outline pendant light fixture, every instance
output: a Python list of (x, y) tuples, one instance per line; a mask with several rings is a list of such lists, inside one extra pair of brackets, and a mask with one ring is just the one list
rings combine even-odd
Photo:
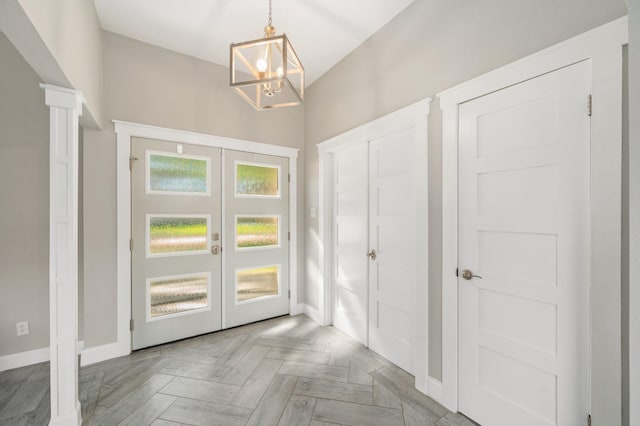
[(260, 39), (238, 43), (230, 44), (230, 84), (240, 95), (256, 109), (260, 110), (299, 105), (303, 102), (304, 92), (304, 69), (286, 34), (276, 36), (276, 29), (272, 25), (271, 0), (269, 0), (269, 13), (267, 25), (264, 29), (264, 37)]

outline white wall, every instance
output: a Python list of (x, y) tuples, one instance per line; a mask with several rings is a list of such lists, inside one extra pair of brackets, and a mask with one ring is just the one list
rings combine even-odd
[[(86, 130), (84, 136), (84, 203), (85, 346), (90, 347), (108, 343), (116, 340), (116, 148), (112, 120), (121, 120), (286, 146), (303, 149), (304, 107), (257, 112), (229, 87), (229, 72), (227, 68), (111, 33), (105, 32), (103, 36), (104, 48), (104, 130)], [(304, 153), (300, 152), (299, 164), (298, 216), (302, 218), (304, 179)], [(303, 279), (304, 243), (301, 231), (298, 242), (299, 270), (299, 300), (303, 301)], [(297, 228), (303, 230), (304, 224), (300, 219)]]

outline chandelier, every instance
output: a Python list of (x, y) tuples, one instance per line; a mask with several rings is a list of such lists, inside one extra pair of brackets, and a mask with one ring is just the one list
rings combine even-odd
[(260, 39), (238, 43), (231, 43), (230, 48), (230, 85), (248, 102), (257, 110), (269, 109), (299, 105), (303, 102), (304, 94), (304, 69), (286, 34), (276, 35), (276, 29), (272, 25), (271, 0), (269, 0), (269, 13), (267, 25), (264, 29), (264, 36)]

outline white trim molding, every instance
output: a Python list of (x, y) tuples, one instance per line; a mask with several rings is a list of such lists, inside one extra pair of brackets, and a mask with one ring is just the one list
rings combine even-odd
[(442, 376), (441, 397), (432, 396), (452, 411), (458, 411), (458, 299), (456, 270), (458, 249), (458, 105), (470, 100), (575, 63), (587, 60), (592, 64), (593, 79), (592, 84), (593, 108), (591, 135), (591, 247), (590, 284), (591, 412), (594, 424), (620, 424), (621, 408), (621, 328), (620, 324), (621, 230), (621, 197), (622, 47), (628, 41), (627, 21), (624, 17), (573, 38), (438, 94), (443, 112), (443, 211), (442, 264), (443, 284)]
[(417, 390), (429, 395), (428, 388), (428, 201), (428, 127), (431, 99), (427, 98), (318, 144), (319, 162), (319, 200), (318, 213), (320, 244), (319, 263), (319, 283), (320, 293), (318, 310), (306, 304), (305, 313), (321, 325), (332, 325), (332, 254), (333, 240), (332, 236), (333, 156), (338, 150), (357, 145), (408, 129), (414, 129), (416, 143), (413, 154), (417, 165), (416, 170), (416, 247), (415, 256), (416, 260), (414, 306), (413, 343), (412, 365)]
[(638, 118), (640, 114), (640, 0), (628, 0), (629, 20), (629, 73), (629, 162), (629, 268), (628, 272), (629, 276), (629, 316), (628, 320), (629, 328), (628, 332), (629, 346), (628, 360), (629, 364), (628, 387), (627, 404), (629, 425), (640, 425), (640, 122)]
[(129, 162), (132, 137), (137, 137), (247, 152), (288, 158), (290, 177), (289, 218), (291, 237), (289, 248), (289, 284), (291, 295), (289, 304), (290, 316), (302, 313), (303, 309), (298, 304), (297, 285), (297, 161), (299, 150), (294, 148), (229, 138), (199, 133), (115, 120), (116, 147), (117, 190), (117, 342), (86, 349), (82, 352), (82, 366), (121, 356), (128, 355), (131, 351), (131, 333), (130, 329), (131, 307), (131, 260), (129, 248), (129, 241), (131, 237), (131, 194)]
[[(44, 347), (38, 349), (30, 350), (17, 353), (4, 355), (0, 356), (0, 372), (12, 369), (19, 368), (40, 363), (50, 361), (50, 347)], [(84, 341), (79, 341), (77, 347), (77, 353), (79, 356), (84, 347)]]
[(0, 356), (0, 372), (48, 361), (50, 360), (50, 348), (47, 347), (11, 354)]
[(50, 274), (49, 283), (50, 319), (50, 380), (51, 414), (50, 425), (81, 425), (81, 413), (78, 395), (78, 364), (77, 360), (78, 320), (78, 158), (79, 120), (85, 100), (81, 93), (75, 90), (44, 84), (39, 85), (45, 92), (45, 103), (50, 108), (49, 191), (50, 195), (49, 202), (50, 221), (49, 226), (49, 256)]

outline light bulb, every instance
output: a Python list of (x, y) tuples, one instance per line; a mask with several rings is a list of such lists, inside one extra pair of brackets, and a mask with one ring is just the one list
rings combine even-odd
[(284, 74), (283, 68), (282, 67), (278, 67), (277, 70), (277, 75), (278, 77), (282, 77)]
[(267, 69), (267, 61), (264, 59), (258, 59), (256, 63), (256, 66), (259, 72), (265, 72)]

